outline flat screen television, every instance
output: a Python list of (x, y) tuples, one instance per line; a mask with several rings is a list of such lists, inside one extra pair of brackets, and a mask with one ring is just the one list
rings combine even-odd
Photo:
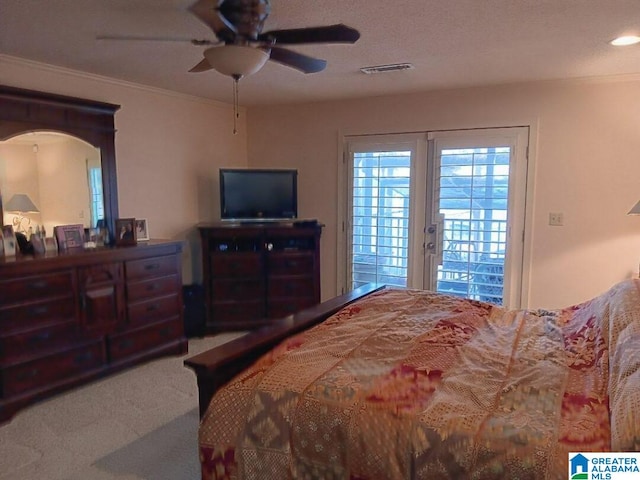
[(297, 218), (297, 170), (287, 169), (220, 169), (221, 220), (248, 221), (263, 221), (291, 219)]

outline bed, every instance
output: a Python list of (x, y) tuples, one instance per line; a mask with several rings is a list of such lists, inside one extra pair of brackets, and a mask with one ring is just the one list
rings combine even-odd
[(309, 309), (184, 362), (197, 374), (202, 419), (198, 434), (203, 479), (274, 479), (299, 478), (340, 479), (452, 479), (475, 478), (546, 479), (567, 478), (568, 452), (640, 451), (640, 280), (627, 280), (588, 302), (556, 310), (507, 310), (491, 304), (424, 291), (368, 286)]

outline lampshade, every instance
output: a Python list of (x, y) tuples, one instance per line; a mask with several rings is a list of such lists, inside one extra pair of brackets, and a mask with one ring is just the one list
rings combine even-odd
[(8, 202), (4, 205), (4, 209), (8, 212), (33, 213), (39, 213), (38, 209), (29, 197), (25, 194), (14, 194)]
[(628, 215), (640, 215), (640, 200), (639, 202), (635, 204), (635, 205), (628, 213)]
[(204, 55), (212, 68), (225, 75), (232, 76), (247, 76), (259, 71), (269, 58), (269, 54), (263, 50), (251, 47), (238, 45), (226, 45), (219, 47), (213, 47), (204, 51)]

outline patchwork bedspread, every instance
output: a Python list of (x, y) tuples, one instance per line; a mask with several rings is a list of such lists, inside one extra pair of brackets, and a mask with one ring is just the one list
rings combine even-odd
[(640, 451), (640, 281), (629, 279), (589, 302), (558, 310), (510, 311), (485, 303), (423, 291), (395, 289), (381, 291), (351, 305), (313, 329), (290, 338), (216, 394), (202, 422), (199, 435), (203, 479), (455, 479), (567, 479), (568, 451)]

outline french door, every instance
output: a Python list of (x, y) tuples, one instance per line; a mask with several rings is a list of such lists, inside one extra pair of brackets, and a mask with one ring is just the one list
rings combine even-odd
[(344, 266), (343, 290), (350, 290), (365, 283), (374, 282), (425, 289), (516, 307), (520, 304), (526, 186), (528, 128), (505, 128), (425, 133), (400, 136), (348, 137), (345, 144), (346, 208), (343, 213), (344, 229)]

